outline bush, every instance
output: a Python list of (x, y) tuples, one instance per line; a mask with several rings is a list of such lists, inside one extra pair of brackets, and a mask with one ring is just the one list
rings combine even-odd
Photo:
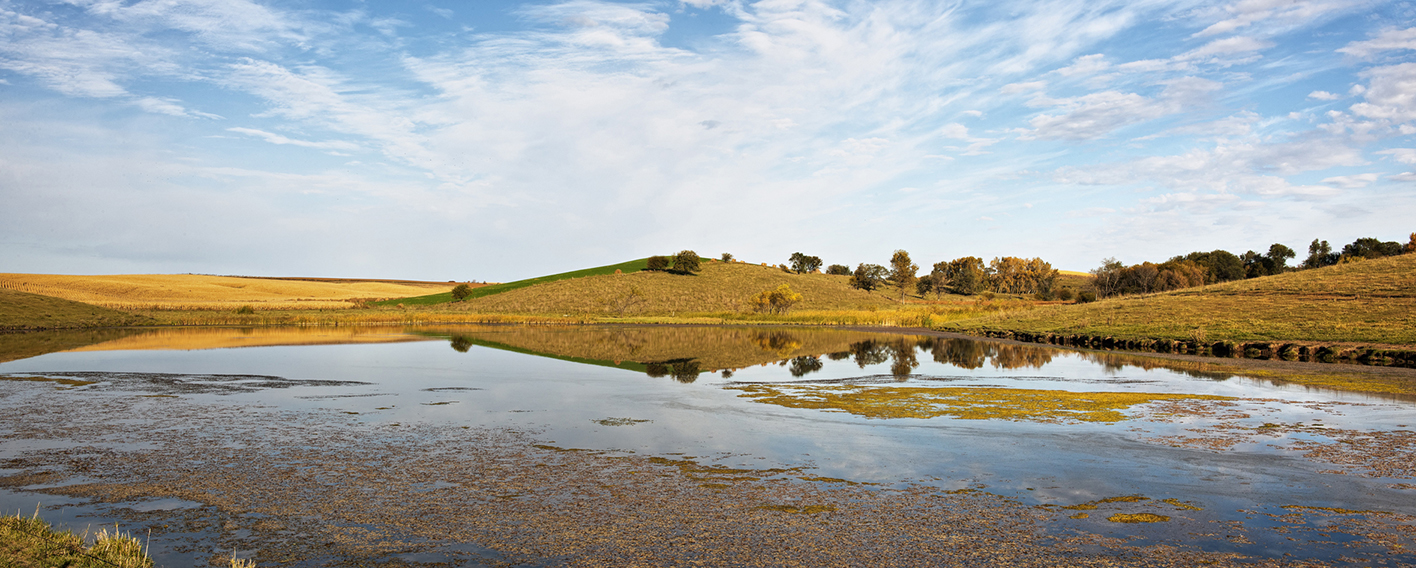
[(835, 275), (850, 276), (852, 273), (848, 266), (837, 264), (833, 264), (826, 269), (825, 273), (831, 275)]
[(243, 305), (236, 310), (236, 314), (248, 315), (255, 314), (255, 311), (253, 307), (249, 305)]
[(675, 255), (673, 262), (673, 267), (675, 272), (686, 274), (691, 274), (700, 270), (700, 258), (696, 252), (689, 250), (684, 250)]
[(670, 265), (670, 259), (665, 256), (652, 256), (648, 258), (647, 263), (646, 270), (660, 271), (664, 271), (668, 269)]
[(1096, 301), (1097, 297), (1095, 292), (1089, 290), (1078, 292), (1077, 299), (1077, 303), (1088, 303)]
[(1058, 299), (1065, 301), (1069, 301), (1073, 299), (1075, 295), (1074, 291), (1070, 288), (1063, 288), (1058, 291), (1057, 295)]
[(782, 284), (774, 290), (764, 291), (750, 299), (749, 303), (753, 307), (755, 312), (761, 313), (766, 312), (776, 314), (786, 314), (796, 304), (802, 300), (802, 296), (792, 290), (788, 284)]
[(453, 299), (459, 301), (464, 300), (470, 296), (472, 292), (472, 288), (466, 284), (458, 284), (451, 292)]
[(721, 256), (721, 260), (724, 262), (732, 262), (734, 258), (732, 254), (724, 252)]

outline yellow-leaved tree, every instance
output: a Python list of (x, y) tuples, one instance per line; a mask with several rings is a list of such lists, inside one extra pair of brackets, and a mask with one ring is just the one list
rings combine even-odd
[(796, 304), (802, 300), (802, 296), (792, 290), (788, 284), (781, 284), (776, 289), (764, 291), (751, 298), (749, 302), (755, 312), (762, 313), (785, 314)]

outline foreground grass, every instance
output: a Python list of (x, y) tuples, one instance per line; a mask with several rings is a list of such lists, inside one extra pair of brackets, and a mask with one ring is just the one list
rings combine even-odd
[(47, 296), (0, 288), (0, 330), (6, 331), (124, 326), (151, 323), (148, 318), (78, 302)]
[(88, 545), (86, 535), (76, 535), (69, 531), (58, 532), (36, 516), (8, 515), (0, 518), (0, 566), (19, 568), (148, 568), (154, 565), (140, 541), (128, 534), (102, 529)]
[(998, 331), (1109, 336), (1124, 339), (1155, 339), (1225, 341), (1301, 341), (1395, 345), (1416, 345), (1416, 254), (1398, 256), (1146, 296), (1116, 298), (1083, 305), (1050, 306), (994, 314), (937, 325), (937, 329), (970, 333)]

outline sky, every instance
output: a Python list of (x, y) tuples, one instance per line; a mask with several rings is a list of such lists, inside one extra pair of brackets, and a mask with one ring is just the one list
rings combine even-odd
[(964, 256), (1042, 258), (1057, 268), (1086, 271), (1110, 256), (1130, 265), (1202, 250), (1263, 251), (1280, 242), (1304, 254), (1313, 238), (1340, 246), (1362, 236), (1404, 242), (1416, 226), (1416, 10), (1412, 2), (1301, 0), (1184, 1), (1120, 0), (921, 1), (733, 0), (496, 2), (492, 1), (0, 0), (0, 272), (87, 274), (176, 273), (507, 281), (686, 250), (776, 264), (801, 251), (831, 264), (888, 263), (894, 250), (905, 249), (921, 267)]

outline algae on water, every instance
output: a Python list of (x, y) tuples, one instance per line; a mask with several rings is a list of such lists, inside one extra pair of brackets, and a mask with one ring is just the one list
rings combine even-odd
[(746, 384), (726, 387), (744, 392), (738, 396), (758, 402), (792, 408), (801, 408), (848, 413), (871, 418), (932, 418), (946, 416), (958, 419), (988, 419), (1043, 422), (1118, 422), (1128, 418), (1121, 411), (1136, 405), (1166, 400), (1196, 399), (1211, 400), (1231, 400), (1231, 397), (1191, 394), (1110, 392), (1080, 392), (989, 387), (952, 387), (946, 388), (857, 385), (788, 385)]

